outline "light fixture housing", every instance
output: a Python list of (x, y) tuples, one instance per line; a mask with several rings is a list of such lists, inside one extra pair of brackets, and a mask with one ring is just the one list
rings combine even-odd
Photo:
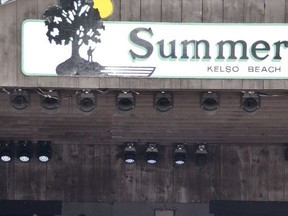
[(19, 89), (15, 89), (13, 93), (11, 93), (10, 98), (10, 102), (12, 107), (17, 110), (22, 110), (26, 109), (29, 105), (30, 101), (30, 95), (27, 90)]
[(260, 108), (261, 103), (261, 99), (260, 95), (254, 92), (244, 92), (241, 98), (241, 106), (244, 111), (250, 113), (252, 113), (256, 111)]
[(156, 110), (158, 110), (160, 112), (166, 112), (173, 108), (174, 102), (173, 94), (169, 92), (158, 92), (154, 94), (154, 97), (153, 104)]
[(94, 110), (96, 105), (96, 98), (94, 94), (94, 93), (85, 90), (79, 94), (77, 99), (77, 103), (79, 110), (85, 113), (88, 113)]
[(146, 155), (146, 162), (149, 164), (156, 164), (158, 161), (158, 148), (156, 143), (147, 143), (146, 153), (145, 157)]
[(1, 161), (6, 162), (10, 162), (14, 156), (15, 152), (14, 154), (14, 142), (12, 141), (3, 140), (1, 141), (0, 142), (0, 157)]
[(32, 142), (27, 140), (20, 140), (22, 141), (18, 141), (17, 150), (17, 157), (21, 162), (25, 163), (29, 161), (32, 157), (33, 154), (32, 149)]
[(52, 111), (58, 109), (60, 106), (60, 93), (57, 91), (52, 90), (48, 90), (47, 94), (39, 96), (41, 101), (40, 100), (41, 105), (45, 110)]
[(37, 157), (39, 161), (45, 163), (49, 161), (52, 157), (52, 150), (51, 141), (38, 141), (37, 144)]
[(218, 109), (220, 105), (220, 98), (219, 94), (218, 94), (214, 92), (203, 92), (200, 98), (200, 106), (203, 110), (208, 111), (214, 111)]
[(175, 143), (174, 158), (174, 164), (177, 165), (183, 165), (185, 162), (186, 164), (187, 154), (185, 147), (183, 143), (177, 143), (176, 145)]
[(8, 4), (11, 3), (16, 1), (14, 0), (0, 0), (0, 5)]
[(116, 106), (118, 110), (126, 112), (131, 110), (135, 108), (136, 104), (136, 98), (134, 94), (130, 92), (121, 92), (120, 94), (119, 92), (116, 98)]
[(197, 144), (195, 154), (195, 159), (196, 165), (206, 165), (208, 161), (208, 157), (207, 146), (205, 143), (200, 143), (202, 144)]
[(129, 164), (135, 163), (136, 161), (136, 143), (132, 142), (128, 142), (124, 144), (124, 150), (123, 157), (125, 162)]

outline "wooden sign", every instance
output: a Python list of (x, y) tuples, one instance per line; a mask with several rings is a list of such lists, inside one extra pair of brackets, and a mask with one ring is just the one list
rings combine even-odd
[(288, 49), (288, 38), (288, 26), (284, 24), (233, 24), (171, 23), (116, 22), (103, 21), (101, 15), (107, 17), (113, 10), (113, 4), (107, 4), (108, 11), (102, 10), (92, 1), (59, 1), (59, 6), (49, 7), (44, 14), (47, 20), (26, 20), (22, 27), (22, 70), (25, 75), (30, 76), (92, 76), (107, 77), (112, 76), (162, 78), (241, 79), (288, 79)]

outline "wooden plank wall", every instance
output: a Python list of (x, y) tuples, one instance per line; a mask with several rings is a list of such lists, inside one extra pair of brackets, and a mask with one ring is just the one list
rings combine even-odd
[(241, 92), (219, 92), (220, 98), (220, 107), (214, 115), (207, 114), (200, 107), (199, 100), (202, 92), (189, 91), (173, 92), (174, 98), (174, 108), (165, 113), (157, 112), (153, 105), (153, 96), (155, 92), (140, 92), (136, 97), (136, 104), (135, 109), (122, 115), (117, 109), (115, 103), (117, 92), (110, 92), (102, 94), (96, 92), (96, 107), (94, 111), (88, 114), (83, 114), (78, 108), (76, 91), (61, 91), (62, 98), (60, 108), (52, 114), (44, 110), (40, 104), (40, 96), (33, 90), (31, 94), (31, 105), (25, 110), (21, 112), (17, 111), (11, 107), (9, 95), (0, 93), (0, 139), (13, 140), (50, 140), (57, 144), (102, 144), (109, 145), (118, 144), (129, 141), (146, 142), (158, 142), (163, 145), (178, 142), (192, 143), (199, 142), (204, 142), (218, 145), (231, 143), (247, 145), (288, 143), (287, 129), (288, 125), (288, 101), (286, 92), (261, 92), (261, 106), (256, 113), (250, 114), (243, 111), (240, 105)]
[(284, 160), (284, 146), (276, 145), (271, 146), (267, 145), (250, 146), (226, 145), (208, 146), (209, 160), (207, 166), (199, 167), (195, 165), (190, 147), (188, 161), (186, 165), (178, 167), (173, 166), (172, 158), (173, 152), (172, 146), (160, 146), (160, 162), (155, 166), (146, 164), (143, 159), (143, 155), (139, 155), (137, 163), (130, 165), (125, 164), (121, 158), (121, 147), (114, 145), (77, 145), (61, 144), (53, 147), (53, 159), (47, 164), (40, 163), (35, 158), (27, 164), (15, 160), (10, 163), (0, 163), (0, 199), (60, 200), (78, 202), (178, 202), (182, 203), (193, 202), (207, 202), (212, 199), (216, 199), (268, 201), (288, 201), (287, 190), (288, 162)]
[[(0, 82), (0, 86), (40, 87), (63, 88), (102, 88), (125, 89), (129, 88), (138, 89), (218, 89), (280, 89), (287, 88), (288, 84), (286, 80), (248, 80), (244, 81), (240, 80), (233, 81), (227, 80), (214, 80), (170, 79), (141, 79), (141, 80), (125, 78), (80, 78), (66, 77), (62, 78), (54, 77), (26, 77), (20, 72), (21, 52), (21, 23), (26, 19), (41, 19), (44, 11), (50, 5), (55, 5), (58, 0), (17, 0), (11, 4), (0, 6), (0, 63), (1, 67), (0, 72), (1, 77)], [(160, 1), (148, 0), (114, 0), (115, 8), (114, 13), (109, 20), (133, 21), (182, 22), (243, 22), (247, 23), (252, 22), (286, 22), (287, 18), (287, 7), (286, 0), (279, 0), (275, 1), (271, 0), (207, 0), (164, 0)]]

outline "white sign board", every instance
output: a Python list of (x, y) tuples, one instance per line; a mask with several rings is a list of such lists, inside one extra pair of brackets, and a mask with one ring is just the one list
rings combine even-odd
[[(288, 25), (284, 24), (227, 24), (179, 23), (154, 23), (132, 22), (104, 22), (105, 30), (99, 30), (101, 42), (95, 43), (81, 44), (77, 52), (82, 60), (73, 61), (72, 50), (72, 41), (65, 45), (64, 43), (56, 45), (54, 41), (50, 43), (46, 35), (47, 29), (43, 21), (35, 20), (26, 20), (22, 27), (22, 72), (28, 76), (115, 76), (161, 78), (197, 78), (220, 79), (288, 79)], [(76, 69), (70, 64), (82, 65)], [(55, 29), (54, 35), (60, 34), (59, 30)], [(66, 66), (70, 70), (62, 70)], [(99, 63), (99, 67), (94, 66)], [(86, 63), (90, 64), (84, 67)]]

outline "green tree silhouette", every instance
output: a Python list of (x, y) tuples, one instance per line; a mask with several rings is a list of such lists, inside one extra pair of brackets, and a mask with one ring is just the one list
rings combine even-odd
[(59, 0), (58, 5), (50, 7), (44, 12), (44, 17), (46, 18), (45, 23), (48, 29), (46, 34), (50, 43), (53, 41), (58, 45), (68, 45), (71, 41), (72, 47), (72, 53), (69, 59), (57, 66), (56, 71), (58, 75), (75, 75), (100, 73), (101, 65), (95, 62), (89, 62), (79, 56), (79, 49), (83, 44), (88, 45), (90, 41), (97, 43), (101, 43), (99, 30), (101, 29), (106, 30), (101, 19), (98, 9), (93, 9), (93, 0)]

